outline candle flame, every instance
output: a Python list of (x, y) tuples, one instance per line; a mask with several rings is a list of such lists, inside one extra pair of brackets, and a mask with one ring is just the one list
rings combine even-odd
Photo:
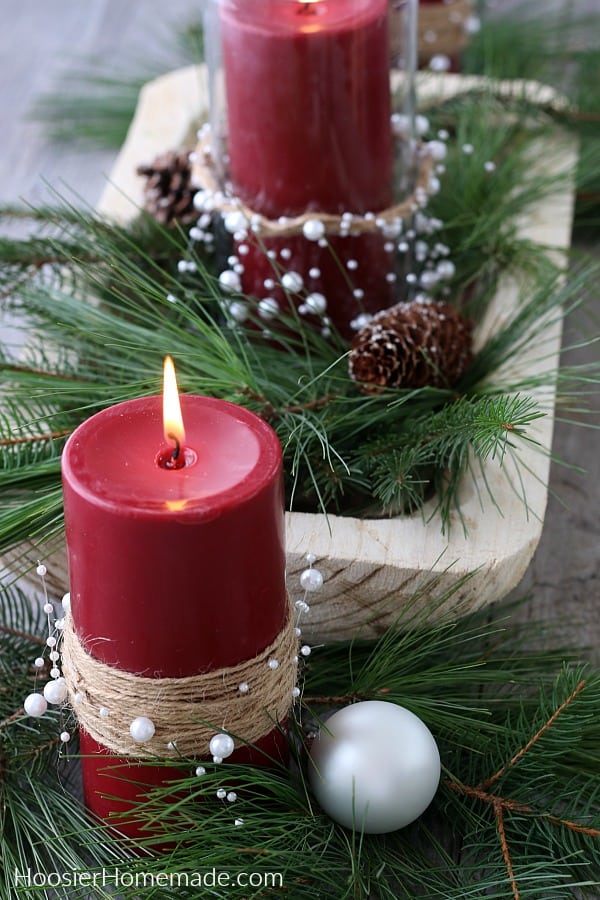
[(164, 361), (163, 413), (163, 425), (165, 438), (176, 443), (177, 448), (181, 447), (185, 439), (185, 434), (174, 366), (172, 358), (168, 355)]

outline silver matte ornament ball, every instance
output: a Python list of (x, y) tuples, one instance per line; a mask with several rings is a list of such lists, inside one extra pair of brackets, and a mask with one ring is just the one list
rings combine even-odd
[(387, 833), (406, 826), (420, 816), (430, 804), (438, 787), (441, 770), (439, 753), (435, 740), (426, 725), (412, 712), (393, 703), (381, 701), (365, 701), (343, 708), (332, 715), (316, 737), (310, 750), (309, 779), (316, 798), (323, 809), (333, 820), (346, 827), (369, 833)]

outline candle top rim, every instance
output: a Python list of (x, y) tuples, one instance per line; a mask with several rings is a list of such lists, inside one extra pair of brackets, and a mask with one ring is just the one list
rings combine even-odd
[[(298, 0), (271, 0), (259, 9), (254, 7), (250, 8), (245, 0), (240, 4), (235, 1), (230, 0), (221, 7), (222, 21), (229, 19), (238, 27), (259, 32), (266, 31), (270, 37), (295, 35), (319, 36), (338, 29), (356, 31), (372, 20), (380, 17), (383, 11), (387, 12), (387, 0), (369, 0), (356, 0), (352, 6), (348, 5), (347, 0), (321, 0), (317, 3), (302, 3)], [(298, 10), (301, 6), (308, 9), (310, 13), (299, 15)]]
[(225, 400), (200, 395), (182, 394), (181, 400), (188, 437), (183, 445), (194, 451), (198, 459), (193, 465), (176, 470), (162, 469), (157, 462), (157, 455), (168, 446), (162, 432), (162, 397), (154, 395), (121, 402), (94, 414), (77, 427), (64, 445), (61, 462), (63, 484), (94, 505), (127, 516), (153, 519), (171, 513), (179, 519), (210, 518), (256, 495), (277, 478), (282, 466), (282, 452), (279, 440), (269, 424), (251, 411)]

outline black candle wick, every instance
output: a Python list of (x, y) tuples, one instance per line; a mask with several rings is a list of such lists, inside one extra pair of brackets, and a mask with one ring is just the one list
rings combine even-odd
[(313, 7), (313, 3), (308, 0), (300, 0), (300, 7), (297, 12), (300, 14), (313, 14), (317, 11)]
[(174, 434), (170, 433), (167, 436), (175, 442), (175, 446), (172, 452), (172, 460), (176, 462), (179, 456), (181, 447), (178, 438)]

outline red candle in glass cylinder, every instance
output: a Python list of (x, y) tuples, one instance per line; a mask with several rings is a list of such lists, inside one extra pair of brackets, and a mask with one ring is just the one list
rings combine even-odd
[[(64, 448), (62, 468), (73, 621), (78, 638), (92, 656), (109, 665), (148, 678), (189, 676), (250, 660), (274, 640), (286, 621), (284, 518), (281, 447), (275, 433), (261, 418), (232, 404), (212, 398), (184, 395), (182, 401), (185, 440), (167, 426), (181, 450), (173, 461), (173, 440), (164, 440), (161, 397), (151, 397), (120, 403), (91, 417), (74, 432)], [(114, 758), (82, 731), (83, 777), (86, 805), (102, 819), (127, 810), (132, 801), (144, 796), (144, 785), (162, 784), (173, 777), (173, 770)], [(273, 757), (283, 758), (285, 742), (280, 731), (275, 730), (257, 742), (258, 749)], [(265, 763), (264, 753), (241, 747), (230, 759)], [(121, 804), (101, 794), (117, 796)], [(208, 757), (208, 747), (198, 750)]]
[[(256, 212), (271, 218), (292, 216), (313, 210), (336, 214), (376, 212), (389, 206), (392, 200), (392, 144), (390, 122), (388, 0), (225, 0), (220, 5), (227, 111), (229, 171), (234, 193)], [(378, 309), (392, 302), (392, 290), (386, 276), (394, 265), (381, 234), (331, 239), (332, 250), (312, 246), (302, 237), (268, 239), (259, 244), (251, 239), (239, 260), (243, 263), (242, 288), (252, 296), (282, 298), (282, 291), (265, 285), (264, 251), (273, 251), (277, 262), (267, 264), (267, 278), (289, 269), (303, 276), (307, 291), (326, 295), (329, 315), (344, 333), (350, 320), (366, 309)], [(308, 270), (318, 268), (321, 274), (310, 278)], [(349, 270), (344, 265), (348, 259), (358, 263)], [(364, 291), (364, 297), (354, 295), (353, 290)]]

